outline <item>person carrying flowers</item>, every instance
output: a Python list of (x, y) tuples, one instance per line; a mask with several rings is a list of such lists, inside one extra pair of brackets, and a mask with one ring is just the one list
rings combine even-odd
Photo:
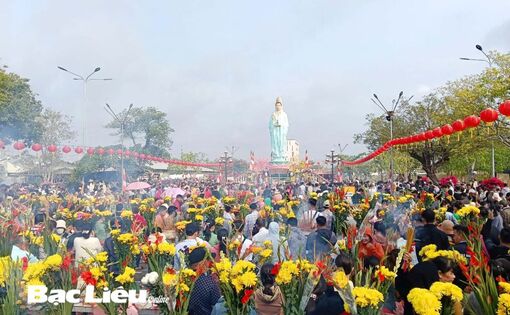
[(282, 315), (284, 314), (283, 310), (284, 298), (280, 289), (275, 283), (275, 276), (272, 272), (274, 265), (270, 263), (266, 263), (261, 267), (260, 274), (260, 280), (263, 286), (256, 290), (254, 297), (255, 303), (255, 309), (258, 315)]

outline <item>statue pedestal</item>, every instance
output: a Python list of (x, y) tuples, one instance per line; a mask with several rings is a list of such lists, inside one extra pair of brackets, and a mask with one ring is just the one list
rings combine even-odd
[(275, 180), (280, 183), (289, 180), (290, 178), (289, 165), (288, 167), (287, 161), (283, 161), (282, 163), (277, 163), (271, 162), (271, 166), (269, 170), (269, 175), (272, 180)]
[(288, 164), (288, 161), (286, 159), (282, 157), (283, 158), (275, 158), (271, 160), (271, 164), (276, 165)]

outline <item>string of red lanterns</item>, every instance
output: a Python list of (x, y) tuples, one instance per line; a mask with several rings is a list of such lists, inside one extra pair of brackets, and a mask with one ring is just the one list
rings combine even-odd
[[(479, 116), (473, 115), (468, 116), (461, 120), (459, 119), (450, 124), (435, 128), (422, 133), (406, 137), (390, 140), (373, 152), (366, 156), (357, 160), (351, 161), (342, 161), (342, 165), (358, 165), (369, 161), (393, 147), (399, 145), (406, 145), (424, 141), (428, 141), (445, 136), (449, 138), (453, 133), (462, 133), (464, 130), (478, 127), (482, 120), (487, 126), (491, 126), (499, 117), (498, 111), (491, 108), (486, 108), (480, 112)], [(500, 114), (510, 118), (510, 100), (505, 100), (498, 108)]]
[[(74, 148), (75, 154), (82, 154), (85, 152), (90, 156), (95, 154), (102, 156), (106, 153), (111, 156), (115, 154), (119, 155), (124, 155), (124, 157), (131, 157), (135, 159), (144, 160), (182, 166), (201, 167), (220, 167), (221, 163), (199, 163), (163, 158), (137, 152), (132, 152), (129, 150), (124, 151), (120, 149), (115, 150), (111, 148), (107, 150), (101, 147), (93, 148), (95, 147), (88, 147), (85, 151), (82, 147), (78, 146)], [(60, 149), (54, 144), (49, 145), (45, 148), (40, 143), (35, 143), (30, 147), (35, 153), (45, 149), (51, 153), (56, 153)], [(13, 143), (13, 148), (18, 151), (21, 151), (27, 149), (25, 143), (21, 141), (17, 141)], [(61, 150), (65, 155), (73, 151), (71, 146), (67, 145), (61, 146)], [(5, 149), (5, 143), (0, 139), (0, 149)]]

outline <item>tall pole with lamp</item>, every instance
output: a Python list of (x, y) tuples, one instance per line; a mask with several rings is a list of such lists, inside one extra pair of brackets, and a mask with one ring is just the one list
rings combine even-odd
[(229, 164), (232, 160), (232, 158), (229, 154), (228, 151), (224, 151), (224, 155), (220, 157), (220, 158), (219, 162), (224, 164), (224, 183), (226, 186), (228, 179), (228, 162)]
[[(478, 44), (474, 47), (478, 50), (484, 55), (485, 59), (471, 58), (461, 57), (460, 60), (466, 61), (470, 61), (485, 62), (488, 64), (489, 68), (493, 68), (495, 62), (483, 49), (481, 45)], [(494, 141), (492, 138), (491, 143), (491, 173), (492, 177), (496, 177), (495, 164), (495, 152)]]
[(124, 136), (125, 124), (129, 116), (129, 114), (134, 104), (130, 104), (127, 110), (122, 117), (121, 117), (115, 113), (115, 112), (107, 102), (105, 108), (106, 112), (110, 114), (113, 118), (113, 119), (119, 123), (121, 130), (121, 166), (120, 173), (121, 189), (123, 189), (124, 164)]
[[(402, 99), (403, 95), (403, 91), (401, 91), (398, 96), (397, 100), (393, 99), (392, 102), (392, 107), (388, 109), (380, 100), (374, 92), (373, 97), (375, 97), (370, 100), (379, 107), (384, 112), (386, 116), (386, 120), (390, 123), (390, 141), (393, 140), (393, 120), (396, 110)], [(391, 192), (393, 193), (393, 188), (394, 166), (393, 149), (394, 148), (390, 147), (390, 173), (389, 175)], [(411, 100), (413, 96), (411, 96), (407, 101)]]
[(100, 67), (96, 67), (89, 75), (85, 76), (80, 75), (61, 66), (57, 66), (58, 69), (68, 73), (74, 76), (72, 80), (79, 81), (83, 81), (83, 94), (82, 117), (82, 146), (86, 146), (86, 116), (87, 94), (87, 85), (89, 81), (111, 81), (111, 78), (93, 78), (91, 77), (102, 69)]
[(334, 185), (335, 174), (334, 169), (335, 165), (339, 162), (340, 155), (335, 153), (334, 149), (330, 149), (330, 154), (326, 155), (327, 158), (326, 163), (330, 163), (331, 165), (331, 187), (335, 186)]

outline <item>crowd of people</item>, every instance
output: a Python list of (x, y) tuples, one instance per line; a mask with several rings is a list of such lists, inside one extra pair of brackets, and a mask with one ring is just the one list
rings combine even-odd
[[(119, 252), (119, 234), (135, 236), (141, 249), (131, 249), (127, 263), (140, 275), (158, 271), (149, 262), (150, 245), (171, 244), (174, 251), (165, 263), (165, 271), (193, 270), (195, 277), (187, 299), (187, 312), (194, 315), (227, 314), (230, 302), (216, 268), (227, 259), (233, 264), (243, 261), (253, 264), (257, 279), (244, 303), (248, 314), (425, 314), (414, 298), (415, 289), (431, 289), (437, 282), (454, 285), (464, 298), (455, 299), (450, 314), (483, 314), (483, 307), (475, 296), (477, 288), (468, 267), (478, 263), (487, 264), (495, 283), (510, 280), (510, 190), (505, 183), (457, 183), (456, 179), (437, 185), (426, 178), (418, 178), (415, 182), (387, 183), (357, 182), (338, 184), (296, 182), (275, 185), (235, 184), (222, 185), (207, 181), (165, 181), (154, 183), (148, 190), (126, 193), (112, 190), (107, 183), (90, 182), (72, 192), (62, 186), (46, 185), (0, 185), (0, 214), (7, 224), (2, 225), (2, 241), (13, 240), (9, 249), (12, 261), (25, 261), (29, 264), (44, 261), (51, 255), (46, 246), (32, 246), (46, 233), (57, 235), (59, 251), (71, 259), (77, 268), (103, 252), (107, 254), (107, 268), (114, 278), (126, 273), (125, 253)], [(286, 261), (307, 262), (314, 266), (299, 298), (300, 305), (289, 306), (290, 300), (278, 272)], [(359, 288), (376, 288), (384, 297), (375, 303), (361, 301)], [(76, 286), (81, 287), (92, 282), (81, 274), (76, 281)], [(348, 285), (343, 287), (337, 280), (338, 273), (345, 275)], [(166, 192), (179, 187), (182, 193), (170, 196)], [(480, 223), (479, 235), (469, 220)], [(1, 294), (5, 295), (5, 282), (0, 277)], [(474, 238), (481, 240), (481, 248), (474, 248)], [(367, 303), (376, 313), (366, 313)], [(128, 311), (136, 313), (136, 306), (131, 305)], [(177, 299), (170, 308), (183, 302)], [(477, 261), (477, 257), (486, 257), (486, 261)]]

